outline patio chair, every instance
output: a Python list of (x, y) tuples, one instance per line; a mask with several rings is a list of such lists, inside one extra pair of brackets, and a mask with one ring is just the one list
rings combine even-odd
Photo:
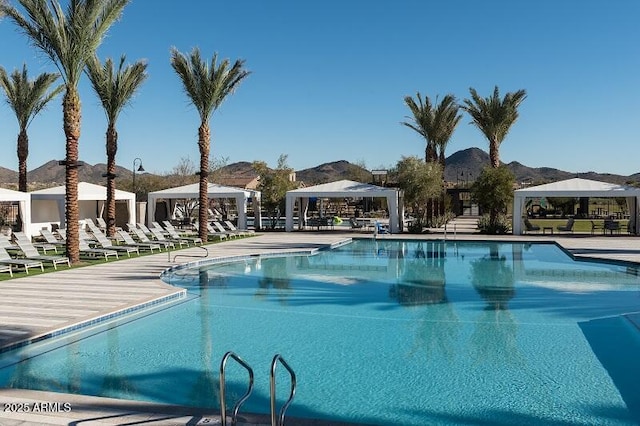
[(356, 219), (354, 218), (349, 218), (349, 222), (351, 226), (351, 229), (360, 229), (364, 228), (364, 225), (362, 223), (358, 223)]
[(166, 249), (171, 248), (175, 248), (175, 244), (172, 242), (167, 240), (163, 241), (156, 240), (154, 241), (150, 240), (146, 234), (139, 228), (131, 227), (130, 229), (139, 241), (142, 243), (158, 244)]
[(92, 232), (97, 241), (97, 244), (104, 249), (108, 249), (113, 250), (120, 252), (126, 252), (128, 257), (131, 257), (131, 253), (135, 253), (139, 256), (139, 249), (137, 246), (119, 245), (114, 245), (110, 239), (105, 236), (102, 232), (98, 230), (97, 232)]
[(574, 219), (575, 218), (569, 218), (566, 224), (567, 225), (559, 225), (556, 227), (558, 231), (562, 232), (566, 232), (573, 233)]
[(146, 243), (144, 242), (136, 242), (129, 233), (122, 230), (117, 231), (117, 232), (127, 246), (137, 247), (140, 249), (144, 249), (148, 250), (153, 254), (153, 250), (157, 248), (159, 252), (162, 249), (160, 244), (151, 242)]
[(600, 231), (604, 232), (604, 224), (593, 220), (591, 220), (591, 235), (594, 235), (596, 231)]
[(532, 232), (534, 231), (539, 232), (541, 228), (537, 225), (533, 225), (529, 220), (528, 218), (525, 218), (524, 221), (526, 232)]
[(47, 244), (49, 244), (60, 247), (66, 245), (65, 241), (57, 239), (54, 234), (50, 230), (46, 229), (39, 230), (41, 235), (45, 240)]
[(57, 246), (53, 244), (38, 242), (32, 242), (31, 238), (27, 236), (24, 232), (14, 232), (13, 234), (16, 242), (21, 241), (30, 244), (36, 248), (43, 250), (45, 254), (50, 250), (51, 250), (57, 253)]
[(235, 238), (241, 235), (239, 232), (230, 231), (224, 228), (219, 222), (215, 221), (212, 221), (208, 223), (211, 226), (216, 230), (218, 234), (222, 234)]
[(12, 265), (4, 265), (0, 264), (0, 272), (9, 272), (11, 278), (12, 277), (13, 277)]
[(29, 274), (29, 268), (39, 268), (44, 272), (44, 266), (42, 262), (37, 260), (21, 259), (15, 259), (10, 256), (4, 247), (0, 247), (0, 264), (5, 265), (20, 267), (24, 268), (26, 273)]
[(172, 242), (174, 245), (177, 244), (182, 248), (185, 244), (188, 248), (189, 246), (189, 241), (184, 239), (180, 239), (166, 238), (163, 233), (159, 230), (155, 228), (150, 228), (150, 231), (156, 240), (162, 242)]
[(107, 261), (109, 256), (114, 256), (117, 260), (119, 257), (118, 252), (114, 250), (107, 249), (95, 248), (90, 247), (88, 242), (80, 237), (79, 242), (79, 248), (80, 254), (85, 256), (94, 258), (98, 256), (103, 256)]
[(225, 219), (224, 223), (231, 232), (239, 232), (243, 235), (247, 235), (255, 233), (255, 231), (254, 230), (244, 229), (240, 229), (235, 226), (231, 221)]
[(187, 236), (183, 236), (178, 233), (175, 229), (176, 228), (170, 228), (168, 227), (164, 229), (168, 233), (170, 238), (174, 240), (185, 240), (195, 245), (200, 244), (202, 244), (202, 239), (199, 237)]
[[(208, 236), (214, 237), (218, 237), (221, 241), (225, 240), (229, 237), (225, 234), (223, 234), (213, 228), (213, 226), (209, 223), (207, 224)], [(194, 226), (197, 232), (199, 229), (199, 223), (195, 221)]]
[(70, 262), (69, 258), (65, 256), (49, 255), (42, 255), (38, 252), (37, 248), (28, 241), (18, 239), (16, 242), (20, 249), (23, 255), (26, 259), (36, 261), (47, 262), (52, 264), (55, 270), (57, 270), (57, 265), (66, 263), (69, 268), (70, 266)]
[(377, 234), (389, 234), (388, 227), (384, 225), (377, 221), (375, 223), (375, 230)]

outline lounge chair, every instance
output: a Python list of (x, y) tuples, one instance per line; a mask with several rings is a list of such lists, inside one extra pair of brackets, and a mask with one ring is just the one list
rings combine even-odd
[[(218, 237), (222, 242), (222, 240), (226, 240), (228, 238), (227, 234), (223, 234), (218, 231), (215, 229), (213, 227), (210, 223), (207, 224), (208, 236), (215, 237), (213, 236)], [(199, 226), (198, 222), (194, 222), (194, 226), (197, 232), (199, 230)]]
[(593, 235), (597, 232), (595, 231), (602, 231), (604, 234), (605, 229), (603, 223), (597, 222), (593, 220), (591, 220), (591, 235)]
[(243, 234), (243, 235), (247, 235), (255, 233), (255, 231), (254, 230), (244, 229), (240, 229), (236, 227), (235, 226), (231, 221), (225, 219), (224, 223), (230, 231), (235, 232), (239, 232)]
[(69, 258), (65, 256), (49, 255), (42, 255), (38, 252), (37, 248), (27, 241), (17, 239), (17, 243), (22, 253), (26, 259), (36, 261), (47, 262), (51, 263), (57, 271), (57, 265), (66, 263), (69, 268), (70, 266), (70, 262)]
[(97, 241), (97, 244), (104, 249), (108, 249), (113, 250), (120, 252), (126, 252), (128, 257), (130, 257), (132, 253), (140, 254), (138, 246), (118, 245), (114, 245), (110, 239), (105, 236), (100, 230), (92, 232)]
[(354, 218), (349, 218), (349, 222), (351, 226), (351, 229), (360, 229), (364, 228), (364, 225), (362, 223), (358, 223), (356, 219)]
[(23, 232), (14, 232), (13, 234), (17, 243), (21, 241), (30, 244), (36, 248), (43, 250), (45, 254), (50, 250), (51, 250), (57, 253), (57, 246), (54, 244), (38, 242), (32, 242), (30, 237), (29, 237)]
[(130, 229), (136, 237), (141, 243), (145, 243), (158, 244), (166, 249), (171, 248), (175, 248), (175, 244), (172, 242), (167, 240), (165, 241), (160, 241), (156, 240), (154, 241), (150, 240), (144, 232), (140, 228), (131, 227)]
[(524, 221), (526, 232), (532, 232), (534, 231), (539, 232), (541, 228), (537, 225), (533, 225), (529, 220), (528, 218), (525, 218)]
[(50, 244), (58, 247), (65, 246), (66, 242), (62, 240), (57, 239), (53, 233), (49, 230), (47, 229), (43, 229), (39, 231), (41, 232), (40, 233), (45, 240), (47, 244)]
[(117, 260), (119, 257), (118, 252), (114, 250), (107, 249), (95, 248), (90, 247), (88, 242), (80, 237), (79, 246), (80, 254), (85, 256), (94, 258), (98, 256), (103, 256), (107, 261), (109, 256), (114, 256)]
[(556, 227), (558, 231), (565, 232), (573, 233), (574, 219), (575, 218), (569, 218), (566, 224), (567, 225), (559, 225)]
[(132, 246), (137, 247), (140, 249), (144, 249), (148, 250), (153, 253), (153, 250), (157, 248), (159, 252), (162, 249), (160, 244), (151, 242), (146, 243), (142, 242), (136, 242), (129, 233), (122, 230), (118, 230), (117, 233), (127, 246)]
[(195, 245), (200, 244), (202, 244), (202, 239), (199, 237), (187, 236), (183, 236), (178, 233), (175, 229), (176, 228), (165, 228), (165, 230), (168, 234), (171, 240), (185, 240)]
[(0, 272), (9, 272), (11, 278), (12, 277), (13, 277), (12, 267), (13, 266), (9, 265), (0, 264)]
[(181, 229), (179, 230), (176, 228), (174, 226), (170, 221), (163, 221), (162, 223), (164, 226), (164, 230), (169, 231), (176, 234), (181, 235), (185, 237), (194, 237), (196, 234), (196, 232), (190, 229), (188, 230)]
[(216, 229), (218, 234), (222, 234), (226, 235), (230, 237), (235, 237), (233, 238), (240, 236), (240, 233), (238, 232), (231, 231), (224, 228), (219, 222), (215, 221), (211, 221), (210, 224), (215, 229)]
[(163, 242), (164, 241), (168, 241), (179, 245), (181, 249), (185, 244), (188, 248), (189, 246), (189, 240), (183, 239), (166, 238), (163, 233), (159, 230), (155, 228), (149, 228), (152, 233), (153, 237), (154, 235), (155, 240)]
[(39, 268), (44, 272), (44, 266), (42, 262), (37, 260), (21, 259), (14, 259), (9, 255), (4, 247), (0, 247), (0, 264), (5, 265), (15, 266), (24, 268), (26, 273), (29, 274), (29, 268)]

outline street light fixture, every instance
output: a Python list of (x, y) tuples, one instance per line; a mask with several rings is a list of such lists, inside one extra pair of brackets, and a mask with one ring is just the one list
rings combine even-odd
[[(141, 158), (136, 157), (133, 161), (133, 192), (136, 193), (136, 171), (139, 172), (145, 172), (145, 170), (142, 164), (142, 162)], [(139, 162), (139, 166), (136, 170), (136, 163)]]

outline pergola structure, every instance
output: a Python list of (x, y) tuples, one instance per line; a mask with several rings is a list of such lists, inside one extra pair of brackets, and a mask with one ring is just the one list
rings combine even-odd
[[(208, 183), (208, 199), (231, 199), (235, 200), (238, 216), (238, 228), (247, 228), (247, 205), (250, 199), (252, 201), (254, 213), (254, 228), (261, 229), (260, 195), (259, 191), (241, 189)], [(171, 203), (177, 200), (193, 199), (197, 200), (199, 197), (199, 183), (195, 183), (178, 187), (148, 193), (147, 216), (149, 221), (155, 221), (156, 205), (159, 200), (167, 200)], [(172, 211), (171, 207), (168, 211)]]
[(512, 227), (514, 235), (523, 234), (523, 215), (526, 198), (549, 197), (602, 198), (625, 198), (627, 201), (627, 205), (629, 213), (629, 228), (634, 234), (638, 235), (638, 226), (637, 228), (640, 200), (640, 188), (579, 178), (570, 179), (537, 186), (529, 187), (514, 191), (513, 218), (513, 223)]
[[(63, 185), (31, 192), (30, 194), (32, 203), (31, 220), (34, 230), (34, 236), (42, 228), (51, 229), (51, 224), (57, 224), (61, 229), (66, 227), (65, 203), (66, 199), (66, 187)], [(78, 191), (79, 217), (81, 221), (87, 218), (94, 220), (103, 215), (107, 197), (107, 187), (85, 182), (79, 182)], [(126, 202), (127, 215), (120, 215), (116, 211), (116, 224), (121, 227), (126, 224), (135, 225), (136, 221), (135, 201), (137, 196), (133, 193), (116, 189), (115, 194), (116, 202)]]
[(302, 228), (307, 211), (309, 202), (309, 198), (386, 198), (389, 212), (389, 229), (391, 233), (396, 233), (402, 230), (401, 225), (404, 220), (404, 206), (402, 200), (402, 192), (394, 188), (388, 188), (347, 180), (341, 180), (333, 182), (289, 191), (286, 194), (286, 216), (285, 229), (288, 233), (294, 230), (294, 206), (297, 200), (300, 204), (299, 209), (301, 220), (299, 222), (299, 228)]
[(20, 218), (22, 225), (22, 231), (29, 235), (31, 231), (31, 196), (27, 193), (0, 188), (0, 202), (17, 202), (18, 204)]

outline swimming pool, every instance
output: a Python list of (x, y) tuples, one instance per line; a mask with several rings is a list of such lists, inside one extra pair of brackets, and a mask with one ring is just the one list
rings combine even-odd
[[(251, 364), (256, 373), (256, 390), (242, 411), (269, 412), (269, 364), (274, 354), (282, 354), (298, 375), (298, 390), (288, 415), (385, 425), (462, 424), (636, 424), (640, 419), (640, 339), (634, 315), (622, 315), (640, 310), (640, 279), (636, 267), (590, 262), (575, 262), (555, 244), (522, 244), (428, 241), (361, 240), (311, 256), (256, 258), (192, 269), (178, 269), (164, 279), (172, 284), (186, 287), (194, 297), (187, 302), (15, 364), (9, 360), (29, 356), (38, 344), (1, 356), (0, 386), (39, 389), (217, 408), (219, 362), (224, 353), (231, 349)], [(229, 365), (227, 394), (232, 398), (241, 395), (247, 386), (244, 371)], [(287, 376), (279, 376), (281, 401), (287, 395)]]

